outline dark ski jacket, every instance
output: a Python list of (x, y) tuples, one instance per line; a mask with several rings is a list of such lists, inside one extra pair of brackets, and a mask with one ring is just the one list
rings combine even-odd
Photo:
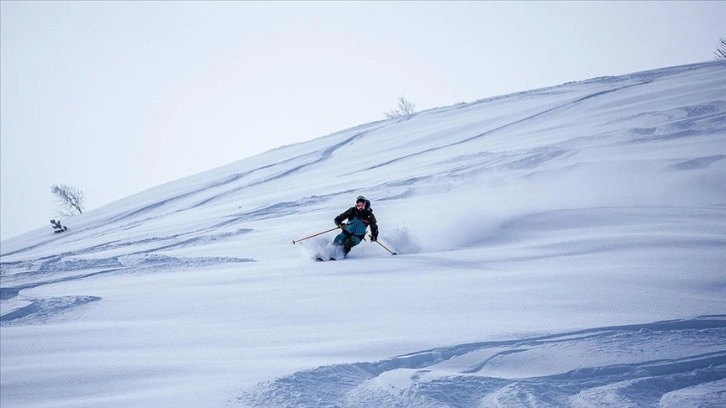
[(343, 232), (346, 235), (351, 236), (355, 236), (361, 239), (365, 237), (367, 227), (370, 227), (372, 236), (377, 238), (378, 234), (378, 229), (377, 222), (369, 203), (365, 203), (367, 204), (365, 209), (361, 211), (354, 207), (352, 207), (333, 219), (336, 225), (340, 225), (346, 218), (348, 221)]

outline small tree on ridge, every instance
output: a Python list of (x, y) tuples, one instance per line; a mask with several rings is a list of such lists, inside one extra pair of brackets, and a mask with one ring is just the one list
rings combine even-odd
[(56, 196), (57, 202), (59, 206), (59, 214), (65, 216), (70, 216), (78, 214), (82, 214), (85, 208), (84, 203), (84, 194), (82, 190), (71, 186), (60, 184), (60, 185), (51, 185), (51, 193)]
[(385, 113), (387, 119), (397, 118), (402, 117), (406, 117), (412, 115), (415, 111), (414, 112), (415, 105), (406, 99), (405, 97), (401, 96), (398, 103), (398, 109), (386, 112)]
[(720, 44), (714, 52), (715, 58), (718, 59), (726, 59), (726, 37), (722, 37), (720, 40)]

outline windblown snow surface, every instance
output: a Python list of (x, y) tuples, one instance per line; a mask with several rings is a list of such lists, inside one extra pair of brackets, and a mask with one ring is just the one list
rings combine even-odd
[[(426, 111), (408, 117), (366, 124), (308, 142), (284, 147), (146, 191), (62, 222), (70, 229), (57, 235), (50, 226), (1, 242), (0, 403), (3, 407), (585, 407), (726, 407), (726, 62), (717, 61), (612, 77), (599, 78)], [(381, 243), (399, 254), (394, 257), (377, 243), (363, 242), (343, 261), (314, 263), (315, 254), (328, 252), (334, 231), (292, 245), (292, 241), (333, 228), (333, 218), (352, 205), (356, 195), (368, 196), (379, 221)], [(240, 135), (240, 152), (245, 140), (266, 135)]]

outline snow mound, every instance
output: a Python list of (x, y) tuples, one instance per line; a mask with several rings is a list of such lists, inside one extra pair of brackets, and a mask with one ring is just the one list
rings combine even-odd
[(384, 406), (407, 407), (464, 407), (515, 406), (545, 407), (560, 406), (582, 407), (603, 406), (724, 406), (726, 399), (726, 315), (635, 325), (599, 328), (514, 340), (465, 344), (423, 351), (379, 361), (326, 366), (299, 372), (259, 385), (242, 393), (237, 400), (244, 407), (365, 407)]

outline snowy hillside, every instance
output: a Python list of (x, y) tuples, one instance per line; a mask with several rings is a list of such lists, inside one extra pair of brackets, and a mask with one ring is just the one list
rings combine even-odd
[[(720, 61), (584, 81), (421, 112), (409, 118), (370, 123), (304, 143), (284, 147), (158, 187), (65, 221), (69, 231), (54, 235), (50, 226), (1, 242), (0, 403), (3, 407), (336, 407), (643, 406), (688, 407), (726, 406), (726, 63)], [(363, 241), (345, 260), (319, 263), (312, 259), (336, 234), (332, 232), (293, 245), (291, 241), (333, 228), (333, 218), (353, 205), (357, 195), (369, 197), (380, 226), (380, 242), (399, 253), (393, 257), (380, 245)]]

